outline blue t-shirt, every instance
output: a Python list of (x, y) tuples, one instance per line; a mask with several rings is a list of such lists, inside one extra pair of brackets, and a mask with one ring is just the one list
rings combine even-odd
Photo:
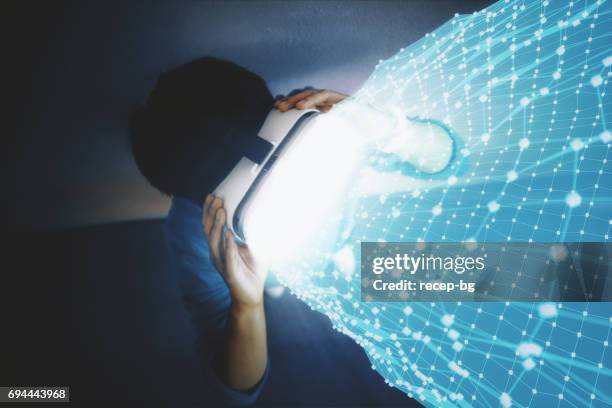
[(269, 369), (268, 365), (260, 382), (248, 392), (240, 392), (225, 385), (218, 377), (212, 367), (212, 357), (222, 342), (231, 303), (230, 292), (223, 278), (213, 265), (207, 241), (204, 234), (202, 221), (203, 209), (190, 200), (174, 196), (165, 226), (166, 234), (171, 249), (176, 258), (180, 288), (184, 302), (189, 313), (197, 335), (198, 354), (201, 359), (207, 384), (213, 397), (229, 405), (250, 405), (256, 401), (267, 379)]

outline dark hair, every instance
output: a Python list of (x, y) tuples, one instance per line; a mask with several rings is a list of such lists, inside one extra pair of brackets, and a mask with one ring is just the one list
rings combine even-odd
[(236, 64), (210, 57), (204, 57), (178, 67), (161, 75), (155, 87), (142, 107), (132, 114), (129, 125), (131, 146), (137, 166), (150, 183), (164, 194), (182, 196), (200, 203), (229, 172), (243, 155), (243, 146), (255, 137), (273, 103), (273, 98), (262, 78)]

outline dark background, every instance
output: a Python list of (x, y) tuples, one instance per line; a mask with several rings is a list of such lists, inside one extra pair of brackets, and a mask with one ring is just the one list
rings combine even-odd
[[(6, 42), (4, 68), (12, 69), (9, 79), (10, 123), (17, 125), (2, 136), (12, 142), (3, 154), (15, 162), (15, 206), (4, 212), (8, 245), (3, 246), (5, 266), (0, 275), (0, 385), (70, 385), (75, 405), (193, 406), (210, 403), (200, 390), (198, 370), (193, 357), (193, 335), (176, 289), (174, 271), (160, 230), (169, 201), (146, 184), (134, 165), (127, 142), (126, 123), (129, 113), (144, 100), (161, 72), (205, 54), (229, 59), (254, 71), (266, 79), (274, 95), (307, 85), (352, 93), (364, 82), (379, 59), (386, 59), (451, 18), (455, 12), (469, 13), (487, 6), (488, 1), (360, 1), (94, 2), (41, 1), (15, 3), (4, 8)], [(408, 398), (387, 386), (378, 374), (371, 370), (364, 352), (348, 338), (333, 331), (326, 317), (311, 311), (290, 295), (267, 300), (272, 370), (269, 383), (260, 400), (261, 405), (334, 405), (411, 404)]]

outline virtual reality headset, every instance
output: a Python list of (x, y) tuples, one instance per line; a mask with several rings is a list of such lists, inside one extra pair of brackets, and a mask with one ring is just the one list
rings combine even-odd
[(244, 155), (228, 175), (217, 187), (213, 194), (223, 199), (226, 212), (227, 226), (241, 241), (246, 241), (244, 230), (244, 220), (248, 217), (249, 210), (255, 196), (268, 175), (273, 171), (277, 159), (292, 147), (309, 124), (320, 112), (314, 109), (302, 110), (295, 109), (284, 112), (273, 109), (268, 115), (256, 138), (246, 150)]

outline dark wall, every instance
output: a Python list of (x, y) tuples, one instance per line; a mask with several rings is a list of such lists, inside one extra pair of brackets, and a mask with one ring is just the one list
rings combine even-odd
[(13, 66), (19, 72), (10, 80), (18, 86), (16, 97), (18, 126), (16, 219), (19, 224), (66, 226), (163, 216), (167, 207), (167, 200), (147, 185), (138, 173), (130, 156), (125, 127), (128, 113), (144, 99), (162, 71), (203, 55), (212, 55), (234, 61), (262, 75), (268, 82), (274, 94), (283, 93), (304, 85), (331, 88), (350, 93), (358, 89), (379, 59), (385, 59), (446, 21), (455, 13), (473, 12), (486, 6), (490, 1), (322, 1), (135, 2), (55, 2), (22, 2), (14, 16), (10, 36), (20, 40)]
[[(177, 273), (163, 235), (163, 220), (148, 220), (11, 235), (14, 247), (8, 256), (15, 261), (0, 278), (0, 321), (3, 325), (0, 338), (0, 385), (41, 385), (70, 386), (71, 408), (118, 407), (224, 407), (209, 390), (198, 363), (194, 333), (179, 293)], [(286, 291), (280, 298), (265, 297), (270, 366), (269, 378), (256, 405), (261, 407), (420, 406), (396, 388), (390, 388), (371, 365), (363, 349), (347, 336), (335, 331), (326, 316), (313, 310)], [(44, 407), (62, 407), (66, 404), (43, 404)], [(16, 404), (25, 407), (41, 404)]]

